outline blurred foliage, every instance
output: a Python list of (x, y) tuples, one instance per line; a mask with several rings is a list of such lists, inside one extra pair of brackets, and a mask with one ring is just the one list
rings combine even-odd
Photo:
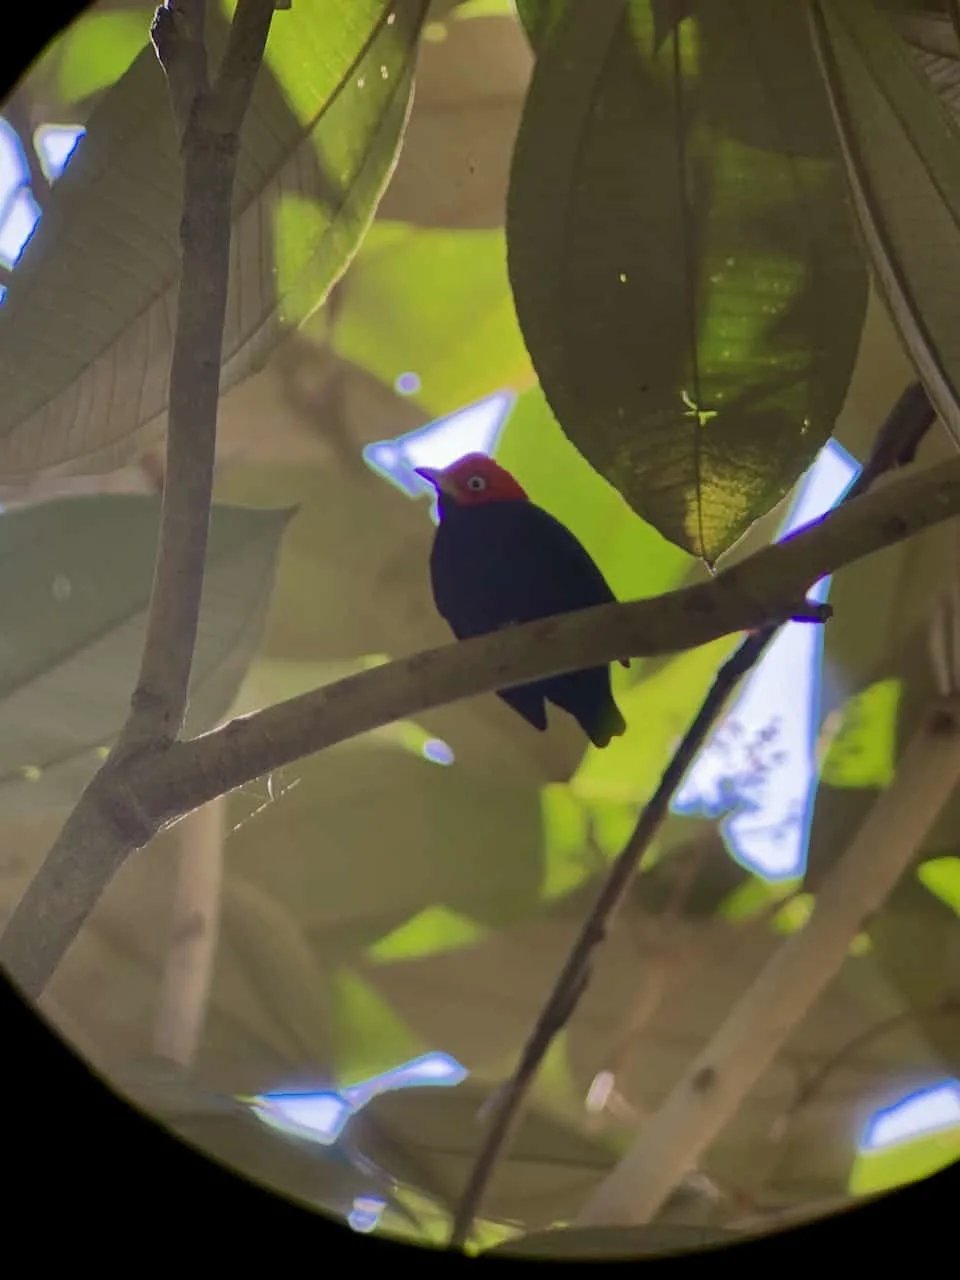
[(884, 680), (876, 683), (849, 700), (843, 711), (841, 724), (829, 747), (821, 766), (821, 781), (829, 786), (864, 788), (889, 786), (895, 775), (897, 714), (903, 684), (897, 680)]
[[(860, 459), (911, 369), (875, 296), (863, 320), (864, 274), (846, 218), (823, 101), (816, 104), (801, 7), (741, 0), (718, 8), (633, 0), (599, 100), (584, 103), (593, 9), (563, 45), (582, 55), (569, 85), (547, 32), (569, 9), (564, 0), (518, 0), (517, 10), (541, 55), (514, 174), (521, 229), (505, 228), (502, 204), (532, 54), (506, 0), (433, 5), (417, 57), (417, 97), (401, 151), (412, 34), (380, 62), (388, 6), (371, 0), (317, 13), (298, 3), (275, 19), (259, 101), (244, 141), (239, 190), (252, 221), (236, 223), (235, 334), (242, 356), (225, 368), (218, 501), (249, 510), (215, 517), (198, 672), (192, 730), (449, 639), (429, 600), (427, 503), (411, 501), (363, 464), (361, 451), (502, 388), (517, 393), (496, 456), (586, 544), (621, 600), (657, 595), (706, 576), (698, 555), (712, 559), (759, 514), (734, 557), (772, 537), (781, 513), (772, 509), (831, 430)], [(598, 886), (737, 636), (613, 674), (628, 733), (599, 753), (560, 715), (541, 737), (489, 696), (436, 710), (363, 736), (231, 795), (219, 953), (197, 1075), (223, 1089), (261, 1091), (291, 1079), (355, 1082), (434, 1047), (456, 1054), (473, 1078), (453, 1091), (410, 1090), (377, 1099), (347, 1129), (394, 1190), (381, 1229), (440, 1242), (476, 1145), (478, 1109), (508, 1070)], [(713, 822), (670, 817), (602, 954), (581, 1014), (552, 1047), (531, 1113), (496, 1188), (477, 1246), (569, 1216), (778, 943), (808, 919), (822, 874), (839, 856), (895, 764), (933, 688), (924, 644), (929, 603), (956, 569), (954, 533), (941, 528), (836, 575), (817, 722), (826, 721), (808, 884), (768, 884), (730, 860)], [(20, 385), (47, 395), (55, 356), (62, 388), (91, 355), (82, 288), (101, 298), (103, 328), (119, 331), (174, 280), (177, 160), (145, 25), (153, 6), (114, 6), (78, 22), (36, 68), (37, 101), (65, 103), (90, 129), (14, 279), (3, 329), (6, 411), (12, 422)], [(101, 745), (123, 712), (147, 596), (154, 525), (143, 516), (107, 519), (107, 511), (156, 511), (156, 501), (96, 498), (75, 528), (63, 503), (3, 517), (5, 599), (18, 602), (3, 631), (2, 697), (29, 697), (29, 731), (51, 749), (23, 760), (24, 725), (3, 702), (10, 758), (1, 790), (3, 910), (15, 899), (51, 832), (10, 822), (3, 798), (15, 789), (33, 820), (42, 785), (16, 768), (69, 758), (78, 724), (84, 749)], [(843, 1190), (852, 1156), (849, 1103), (898, 1071), (959, 1069), (956, 1023), (924, 1012), (956, 995), (959, 804), (940, 821), (909, 880), (851, 947), (852, 958), (709, 1158), (737, 1184), (766, 1153), (762, 1135), (804, 1071), (890, 1011), (916, 1014), (902, 1043), (855, 1055), (855, 1079), (809, 1108), (816, 1122), (768, 1188), (791, 1202)], [(60, 974), (51, 998), (117, 1062), (149, 1038), (173, 888), (172, 848), (164, 835), (123, 871)], [(289, 1192), (344, 1212), (375, 1184), (344, 1156), (319, 1157), (220, 1116), (177, 1121), (183, 1135)], [(652, 966), (701, 948), (707, 959), (672, 983), (618, 1083), (629, 1116), (586, 1116), (582, 1100)], [(856, 1157), (855, 1191), (923, 1174), (950, 1145), (932, 1137), (907, 1153)], [(689, 126), (692, 209), (680, 208), (672, 114), (681, 82)], [(657, 1225), (601, 1245), (651, 1253), (700, 1242)], [(533, 300), (542, 340), (520, 293), (518, 322), (506, 267), (508, 246), (516, 280), (567, 288)], [(590, 127), (586, 165), (553, 173), (567, 133)], [(46, 270), (57, 312), (16, 309)], [(618, 453), (605, 435), (621, 402), (630, 407), (628, 440)], [(140, 412), (138, 360), (114, 348)], [(570, 1252), (584, 1233), (566, 1231), (528, 1245)], [(78, 455), (99, 450), (106, 416), (94, 414)], [(100, 223), (128, 239), (128, 258), (113, 257)], [(424, 752), (432, 737), (450, 746), (450, 768)], [(148, 348), (159, 389), (166, 371), (163, 344)], [(689, 513), (700, 505), (708, 537), (690, 536)], [(577, 238), (561, 238), (568, 209), (582, 217)], [(393, 390), (404, 371), (421, 380), (410, 397)], [(750, 61), (740, 51), (746, 27), (761, 41)], [(643, 400), (654, 380), (667, 421)], [(19, 325), (32, 365), (6, 336)], [(692, 290), (699, 330), (683, 327)], [(636, 171), (621, 159), (650, 144)], [(920, 460), (948, 456), (934, 439)], [(566, 384), (586, 389), (571, 411)], [(797, 221), (801, 188), (811, 223)]]
[(416, 372), (421, 385), (411, 398), (432, 415), (439, 416), (505, 387), (527, 387), (534, 377), (514, 314), (506, 272), (506, 251), (502, 230), (460, 230), (421, 228), (378, 221), (367, 236), (350, 274), (350, 286), (337, 310), (332, 337), (335, 352), (371, 372), (390, 387), (402, 372)]

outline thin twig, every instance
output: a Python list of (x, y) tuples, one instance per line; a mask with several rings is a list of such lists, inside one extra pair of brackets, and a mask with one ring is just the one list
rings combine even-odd
[[(671, 799), (701, 750), (741, 679), (754, 667), (779, 631), (779, 624), (768, 624), (751, 633), (722, 667), (695, 718), (675, 752), (626, 845), (613, 866), (522, 1051), (516, 1072), (497, 1097), (481, 1149), (456, 1211), (450, 1244), (462, 1248), (467, 1239), (493, 1172), (519, 1120), (525, 1097), (553, 1040), (571, 1016), (589, 981), (589, 966), (629, 888), (641, 859), (667, 816)], [(912, 387), (901, 396), (879, 431), (859, 485), (851, 488), (833, 519), (843, 516), (842, 506), (852, 511), (876, 476), (913, 458), (919, 441), (935, 419), (923, 389)]]
[(170, 369), (166, 463), (156, 565), (140, 673), (131, 703), (131, 714), (116, 747), (117, 755), (174, 741), (182, 728), (198, 625), (211, 510), (223, 332), (229, 277), (231, 208), (240, 127), (261, 60), (273, 12), (272, 0), (239, 0), (230, 34), (230, 43), (214, 87), (209, 88), (203, 37), (204, 0), (169, 0), (156, 11), (151, 35), (168, 80), (174, 112), (180, 131), (184, 168), (180, 279), (174, 344)]
[(811, 917), (803, 929), (787, 938), (653, 1115), (630, 1150), (595, 1191), (576, 1220), (578, 1225), (642, 1225), (653, 1218), (684, 1174), (696, 1162), (845, 961), (852, 938), (892, 891), (954, 790), (960, 775), (960, 698), (937, 700), (928, 710), (900, 762), (895, 783), (878, 797), (847, 850), (822, 882)]

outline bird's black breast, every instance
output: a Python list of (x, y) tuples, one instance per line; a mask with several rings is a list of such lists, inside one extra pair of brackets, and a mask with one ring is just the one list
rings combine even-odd
[(575, 536), (549, 513), (527, 501), (504, 501), (469, 507), (450, 506), (444, 510), (431, 554), (431, 576), (436, 606), (459, 638), (483, 634), (503, 626), (590, 607), (615, 599), (602, 574)]

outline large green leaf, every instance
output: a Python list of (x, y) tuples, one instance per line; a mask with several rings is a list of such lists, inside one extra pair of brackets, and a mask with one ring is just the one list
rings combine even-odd
[[(181, 166), (163, 72), (149, 47), (95, 106), (82, 141), (12, 279), (0, 319), (0, 376), (5, 390), (0, 412), (0, 474), (10, 480), (50, 468), (87, 469), (112, 465), (130, 449), (139, 435), (163, 428), (178, 269)], [(231, 271), (221, 384), (226, 389), (259, 366), (284, 332), (315, 310), (354, 252), (393, 168), (410, 101), (413, 55), (426, 3), (356, 0), (348, 6), (299, 5), (277, 14), (244, 128), (235, 189)], [(209, 24), (212, 48), (223, 44), (223, 18)]]
[[(160, 502), (152, 498), (102, 497), (66, 500), (9, 513), (0, 518), (0, 594), (6, 603), (0, 631), (0, 812), (4, 817), (74, 802), (123, 722), (138, 670), (151, 584)], [(277, 553), (289, 512), (214, 508), (187, 727), (191, 733), (208, 728), (228, 710), (259, 641), (269, 599)]]
[(663, 593), (679, 585), (694, 562), (630, 509), (616, 489), (592, 468), (564, 434), (538, 386), (517, 397), (496, 453), (499, 461), (520, 478), (531, 499), (544, 507), (572, 529), (600, 566), (617, 597), (623, 600)]
[(684, 5), (682, 19), (665, 33), (662, 7), (645, 0), (606, 0), (567, 8), (540, 47), (516, 147), (508, 208), (509, 267), (521, 326), (547, 398), (568, 436), (638, 512), (676, 543), (712, 562), (787, 490), (829, 436), (846, 392), (864, 315), (866, 276), (846, 207), (844, 182), (833, 129), (800, 7), (791, 0), (732, 0), (722, 5)]
[(916, 64), (916, 59), (885, 17), (867, 0), (816, 0), (811, 6), (812, 28), (845, 152), (856, 212), (877, 281), (898, 331), (938, 412), (956, 440), (960, 441), (960, 365), (957, 302), (960, 282), (960, 131)]

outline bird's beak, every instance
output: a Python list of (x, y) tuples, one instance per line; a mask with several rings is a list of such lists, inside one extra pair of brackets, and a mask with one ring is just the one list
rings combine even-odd
[(425, 467), (421, 468), (414, 468), (415, 473), (423, 478), (436, 489), (438, 493), (448, 492), (449, 488), (449, 483), (446, 479), (444, 472), (434, 468)]

